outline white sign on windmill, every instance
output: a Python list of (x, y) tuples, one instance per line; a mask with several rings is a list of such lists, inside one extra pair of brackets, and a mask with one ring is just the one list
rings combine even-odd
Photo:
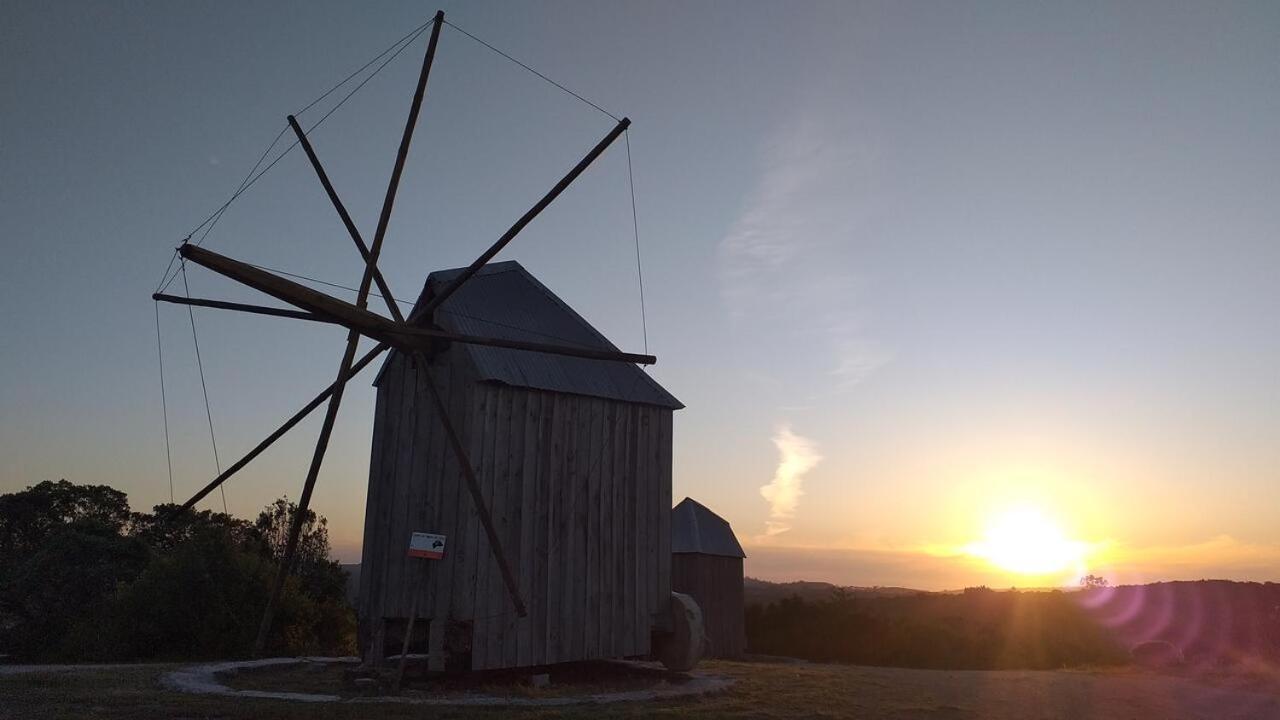
[(408, 556), (413, 557), (438, 560), (442, 558), (445, 550), (446, 535), (420, 532), (413, 532), (409, 543)]

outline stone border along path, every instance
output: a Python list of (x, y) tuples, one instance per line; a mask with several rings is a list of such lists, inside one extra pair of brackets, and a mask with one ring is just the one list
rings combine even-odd
[(661, 683), (657, 688), (567, 697), (539, 698), (507, 697), (488, 695), (464, 695), (434, 698), (395, 696), (380, 696), (345, 698), (337, 695), (308, 693), (231, 689), (218, 676), (250, 670), (306, 663), (332, 663), (357, 664), (359, 658), (300, 657), (224, 662), (186, 667), (163, 675), (160, 682), (167, 688), (181, 692), (245, 698), (254, 698), (308, 702), (385, 703), (467, 706), (525, 706), (536, 707), (660, 700), (709, 694), (725, 690), (733, 684), (733, 679), (693, 672), (688, 682), (677, 686)]

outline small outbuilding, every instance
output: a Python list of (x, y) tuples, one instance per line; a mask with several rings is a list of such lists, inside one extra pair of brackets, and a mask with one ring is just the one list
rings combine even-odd
[(696, 501), (686, 498), (672, 510), (671, 525), (671, 591), (692, 595), (701, 610), (710, 646), (708, 656), (721, 658), (741, 658), (746, 646), (744, 620), (744, 577), (743, 562), (745, 555), (728, 522)]
[[(450, 343), (418, 361), (394, 350), (378, 376), (359, 594), (361, 652), (398, 653), (407, 618), (416, 617), (412, 653), (425, 641), (433, 658), (445, 656), (457, 667), (480, 670), (649, 654), (652, 634), (671, 630), (670, 527), (673, 410), (684, 407), (636, 365), (474, 344)], [(584, 349), (617, 351), (614, 345), (517, 262), (489, 263), (436, 309), (432, 322), (441, 331), (530, 343), (551, 341)], [(527, 612), (523, 617), (516, 611), (426, 383), (430, 382), (416, 364), (426, 363), (468, 455)], [(460, 270), (431, 273), (415, 309), (425, 306)], [(408, 551), (414, 532), (430, 544), (420, 552)]]

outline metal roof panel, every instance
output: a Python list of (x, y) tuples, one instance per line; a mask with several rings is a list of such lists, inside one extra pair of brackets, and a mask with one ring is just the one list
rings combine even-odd
[[(617, 351), (616, 347), (578, 314), (515, 261), (487, 264), (436, 310), (435, 320), (442, 328), (456, 333)], [(477, 368), (480, 380), (498, 382), (514, 386), (591, 396), (678, 409), (684, 406), (637, 365), (555, 355), (512, 349), (460, 344)], [(415, 311), (463, 270), (459, 268), (431, 273), (415, 306)]]
[(671, 553), (693, 553), (734, 557), (746, 557), (728, 522), (704, 506), (690, 498), (685, 498), (672, 510), (671, 523)]

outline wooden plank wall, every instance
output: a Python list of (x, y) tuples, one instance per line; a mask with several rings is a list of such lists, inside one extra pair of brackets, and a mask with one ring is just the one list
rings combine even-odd
[(691, 595), (699, 605), (711, 646), (709, 656), (729, 659), (741, 657), (745, 650), (743, 560), (739, 558), (689, 553), (680, 553), (673, 556), (671, 565), (672, 587), (674, 591)]
[[(453, 539), (459, 526), (457, 483), (431, 482), (431, 478), (458, 476), (457, 466), (425, 386), (426, 377), (402, 355), (394, 355), (379, 382), (370, 466), (358, 602), (361, 652), (367, 651), (372, 624), (381, 618), (407, 618), (415, 585), (421, 593), (418, 615), (427, 618), (438, 614), (438, 588), (450, 586), (456, 563), (430, 562), (409, 559), (406, 554), (410, 534), (414, 531), (441, 532)], [(468, 379), (468, 368), (449, 362), (433, 363), (430, 372), (460, 431), (465, 433), (469, 382), (453, 382), (454, 378)]]
[(398, 408), (393, 408), (390, 399), (399, 396), (402, 382), (402, 358), (393, 354), (377, 389), (377, 394), (366, 504), (366, 513), (362, 547), (361, 572), (357, 601), (359, 650), (362, 654), (367, 651), (375, 619), (381, 617), (383, 582), (382, 575), (385, 565), (385, 534), (381, 531), (387, 520), (385, 514), (390, 505), (384, 500), (385, 490), (395, 483), (395, 475), (391, 465), (398, 433), (398, 424), (401, 414)]
[[(415, 582), (421, 595), (419, 616), (473, 622), (472, 663), (474, 669), (528, 666), (587, 659), (648, 654), (651, 626), (665, 615), (670, 589), (671, 409), (469, 381), (469, 369), (458, 365), (432, 366), (433, 377), (449, 404), (528, 609), (528, 617), (517, 618), (469, 493), (415, 368), (399, 357), (384, 375), (378, 392), (360, 591), (362, 652), (373, 618), (404, 618), (409, 613)], [(446, 559), (439, 561), (410, 560), (404, 553), (413, 530), (447, 534)]]

